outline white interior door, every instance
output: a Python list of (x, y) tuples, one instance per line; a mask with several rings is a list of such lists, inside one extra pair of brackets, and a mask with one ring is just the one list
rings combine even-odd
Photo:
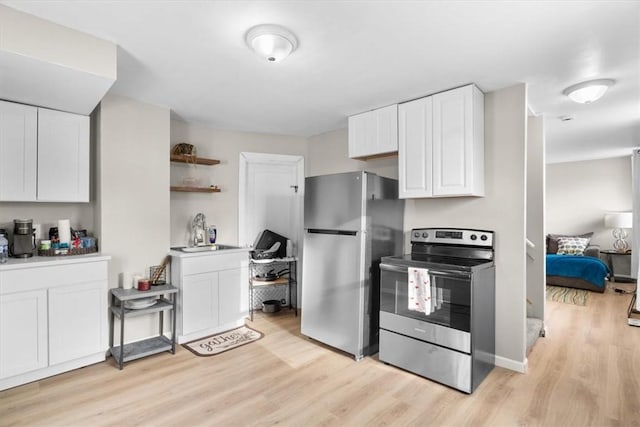
[(304, 188), (304, 158), (300, 156), (281, 155), (258, 153), (240, 153), (239, 202), (239, 230), (238, 243), (243, 246), (251, 246), (259, 232), (268, 229), (285, 237), (292, 241), (293, 247), (293, 254), (298, 257), (298, 284), (301, 274), (302, 238)]
[(296, 248), (300, 235), (303, 190), (304, 184), (303, 158), (299, 156), (291, 156), (250, 153), (241, 153), (239, 201), (239, 245), (252, 245), (259, 232), (268, 229), (290, 239)]

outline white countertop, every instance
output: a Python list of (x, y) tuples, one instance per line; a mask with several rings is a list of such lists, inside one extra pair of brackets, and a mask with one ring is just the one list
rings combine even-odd
[(35, 256), (28, 258), (9, 258), (7, 263), (0, 264), (0, 272), (4, 271), (36, 267), (53, 266), (91, 262), (102, 261), (107, 261), (111, 259), (111, 256), (98, 253), (94, 253), (92, 254), (65, 256)]
[(207, 250), (199, 252), (185, 252), (178, 250), (170, 250), (169, 253), (170, 256), (180, 258), (186, 258), (207, 256), (228, 254), (241, 253), (245, 253), (251, 250), (250, 248), (243, 248), (238, 248), (229, 249), (211, 250)]

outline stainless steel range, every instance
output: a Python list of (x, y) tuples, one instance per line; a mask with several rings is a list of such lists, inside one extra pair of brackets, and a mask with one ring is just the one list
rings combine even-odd
[(381, 258), (380, 336), (379, 360), (404, 369), (471, 394), (494, 366), (495, 354), (495, 291), (494, 232), (482, 230), (419, 228), (411, 231), (411, 255), (385, 257)]

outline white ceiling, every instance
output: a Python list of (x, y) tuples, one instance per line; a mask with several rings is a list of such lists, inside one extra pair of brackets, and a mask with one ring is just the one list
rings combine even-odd
[[(485, 93), (523, 82), (528, 84), (529, 110), (545, 116), (548, 163), (629, 155), (633, 147), (640, 146), (640, 1), (316, 1), (198, 1), (0, 0), (3, 4), (119, 44), (117, 82), (110, 91), (142, 101), (169, 107), (174, 118), (218, 128), (308, 136), (347, 126), (346, 116), (414, 98), (473, 82)], [(261, 23), (275, 23), (289, 28), (300, 39), (297, 51), (280, 63), (268, 63), (249, 50), (243, 41), (248, 28)], [(617, 82), (602, 99), (591, 105), (577, 105), (561, 94), (567, 86), (593, 78), (612, 78)], [(573, 121), (561, 122), (558, 116), (575, 115)]]

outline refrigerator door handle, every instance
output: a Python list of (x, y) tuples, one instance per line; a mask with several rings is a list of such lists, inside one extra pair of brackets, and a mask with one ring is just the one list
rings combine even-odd
[(307, 229), (307, 232), (313, 234), (323, 234), (340, 235), (355, 236), (357, 235), (357, 231), (342, 230), (328, 229)]

